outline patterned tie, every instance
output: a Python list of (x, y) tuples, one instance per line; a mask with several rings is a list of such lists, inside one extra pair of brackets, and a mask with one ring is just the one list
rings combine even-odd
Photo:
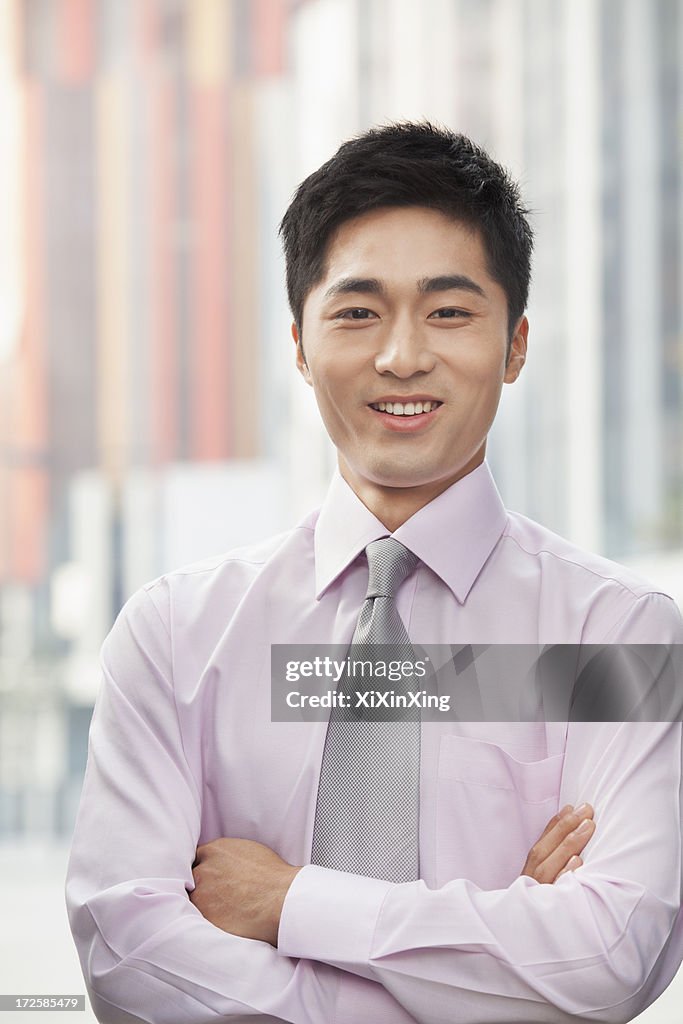
[[(357, 720), (347, 712), (333, 709), (329, 722), (320, 775), (312, 845), (312, 864), (397, 882), (413, 881), (419, 877), (419, 813), (420, 721), (385, 721)], [(395, 604), (395, 595), (400, 585), (417, 564), (418, 558), (393, 538), (385, 538), (368, 544), (369, 585), (353, 638), (350, 654), (355, 658), (384, 656), (388, 649), (362, 650), (376, 644), (403, 645), (402, 660), (410, 641)], [(347, 677), (340, 680), (339, 689), (355, 692), (357, 681)], [(381, 680), (382, 688), (392, 687), (400, 693), (400, 685)]]

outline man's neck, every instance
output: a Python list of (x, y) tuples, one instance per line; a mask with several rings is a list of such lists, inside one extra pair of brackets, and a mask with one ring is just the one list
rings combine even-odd
[(340, 473), (359, 499), (392, 534), (417, 512), (455, 483), (471, 472), (483, 462), (485, 454), (484, 446), (460, 471), (444, 479), (413, 487), (393, 487), (381, 485), (356, 475), (340, 457), (338, 461)]

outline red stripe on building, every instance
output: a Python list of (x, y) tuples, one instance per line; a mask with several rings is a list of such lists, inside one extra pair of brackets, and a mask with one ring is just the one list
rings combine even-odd
[(11, 511), (13, 479), (12, 458), (12, 402), (11, 397), (14, 393), (14, 365), (8, 361), (0, 362), (0, 586), (11, 580), (10, 554), (12, 550), (13, 537), (11, 535)]
[(133, 10), (135, 42), (137, 52), (144, 65), (144, 71), (153, 72), (153, 64), (157, 55), (160, 43), (159, 39), (160, 17), (157, 0), (136, 0)]
[(148, 278), (150, 294), (151, 328), (150, 339), (150, 428), (151, 432), (150, 445), (154, 464), (163, 463), (177, 457), (178, 433), (177, 411), (178, 375), (176, 352), (176, 307), (177, 285), (174, 264), (174, 239), (173, 140), (176, 132), (172, 83), (165, 77), (159, 77), (149, 83), (149, 132), (150, 140), (147, 189), (150, 207), (149, 266)]
[[(9, 582), (10, 577), (9, 554), (10, 550), (9, 521), (10, 490), (11, 484), (10, 473), (2, 459), (0, 459), (0, 586)], [(4, 446), (5, 438), (0, 430), (0, 451)], [(2, 394), (2, 375), (0, 371), (0, 394)]]
[(44, 197), (44, 93), (40, 83), (27, 81), (25, 95), (24, 205), (25, 303), (24, 328), (15, 366), (17, 388), (12, 438), (14, 468), (10, 475), (10, 576), (26, 582), (37, 582), (46, 572), (46, 542), (49, 514), (47, 468), (47, 389), (45, 360), (46, 336), (45, 238), (46, 216)]
[(285, 60), (287, 9), (286, 0), (251, 0), (249, 7), (251, 18), (251, 49), (252, 55), (251, 72), (257, 76), (279, 74), (283, 72)]
[[(192, 188), (195, 252), (192, 269), (192, 310), (189, 343), (189, 356), (192, 367), (190, 400), (191, 414), (191, 457), (198, 459), (223, 459), (232, 452), (232, 438), (229, 433), (229, 414), (228, 290), (230, 269), (227, 256), (227, 202), (230, 186), (227, 162), (226, 115), (226, 97), (223, 87), (195, 87), (193, 98)], [(235, 344), (248, 343), (247, 339), (235, 339)]]
[(54, 0), (58, 4), (57, 13), (57, 65), (60, 77), (71, 83), (82, 83), (89, 80), (93, 76), (95, 51), (94, 22), (95, 4), (90, 0)]
[(10, 513), (13, 543), (11, 554), (10, 574), (13, 579), (28, 583), (38, 583), (46, 574), (45, 547), (45, 513), (48, 503), (48, 483), (43, 469), (26, 466), (15, 468), (11, 485), (12, 500)]

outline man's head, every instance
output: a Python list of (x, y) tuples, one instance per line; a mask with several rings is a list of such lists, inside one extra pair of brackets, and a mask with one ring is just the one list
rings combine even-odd
[(304, 305), (310, 289), (324, 277), (326, 254), (332, 237), (342, 224), (361, 215), (380, 208), (418, 206), (431, 208), (479, 232), (485, 253), (490, 276), (500, 284), (507, 296), (509, 333), (524, 312), (528, 296), (533, 235), (517, 187), (503, 168), (466, 137), (424, 122), (395, 124), (371, 130), (341, 145), (335, 155), (303, 181), (297, 190), (280, 226), (284, 245), (288, 298), (300, 338), (303, 334)]
[(525, 361), (528, 325), (524, 312), (528, 289), (531, 234), (515, 187), (500, 168), (468, 140), (424, 125), (402, 125), (376, 130), (342, 146), (335, 157), (301, 185), (282, 223), (298, 370), (313, 389), (327, 431), (337, 450), (341, 473), (362, 501), (392, 530), (484, 460), (487, 436), (497, 411), (503, 384), (515, 381)]

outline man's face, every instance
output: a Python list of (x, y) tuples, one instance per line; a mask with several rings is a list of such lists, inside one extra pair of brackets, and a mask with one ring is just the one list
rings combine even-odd
[(303, 310), (303, 349), (297, 347), (297, 364), (306, 381), (313, 386), (324, 424), (337, 449), (341, 473), (360, 497), (375, 488), (418, 488), (430, 499), (478, 465), (484, 458), (486, 438), (498, 406), (503, 382), (515, 381), (524, 362), (528, 324), (523, 317), (516, 326), (507, 366), (508, 316), (506, 293), (487, 273), (484, 248), (478, 232), (431, 209), (412, 207), (379, 209), (344, 223), (333, 236), (327, 253), (325, 277), (308, 293)]

